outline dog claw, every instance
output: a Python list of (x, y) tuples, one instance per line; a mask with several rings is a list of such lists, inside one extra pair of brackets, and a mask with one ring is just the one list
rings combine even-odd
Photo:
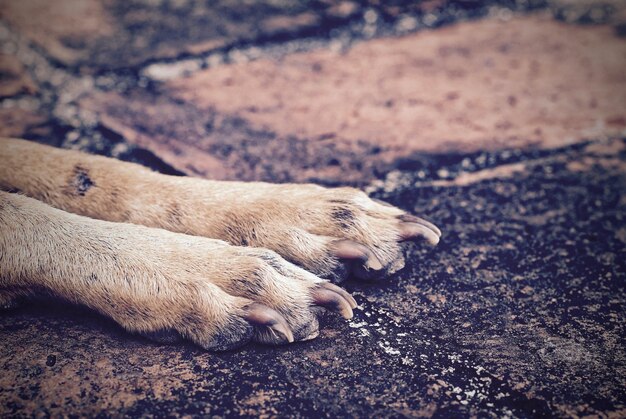
[(278, 337), (277, 341), (285, 343), (290, 343), (294, 342), (294, 336), (285, 319), (276, 311), (268, 307), (258, 303), (252, 303), (244, 308), (244, 314), (243, 318), (253, 325), (256, 326), (263, 326), (269, 328), (270, 332)]
[(423, 237), (433, 246), (437, 245), (441, 238), (431, 229), (423, 225), (410, 222), (403, 222), (400, 226), (400, 236), (401, 240), (410, 240), (414, 239), (418, 237)]
[(346, 319), (351, 319), (353, 316), (352, 308), (349, 302), (339, 293), (324, 287), (321, 287), (313, 290), (312, 295), (314, 303), (340, 314)]
[(437, 236), (441, 237), (442, 234), (440, 229), (432, 223), (419, 217), (415, 216), (411, 214), (403, 214), (397, 218), (404, 222), (419, 224), (428, 228), (434, 232)]
[(364, 265), (367, 270), (379, 271), (383, 269), (383, 266), (379, 259), (365, 246), (350, 240), (341, 240), (334, 243), (333, 254), (340, 259), (355, 259), (363, 261)]
[(335, 292), (341, 295), (350, 305), (352, 309), (356, 308), (358, 305), (356, 301), (352, 295), (345, 290), (340, 287), (328, 282), (323, 282), (320, 286)]
[(353, 263), (351, 269), (352, 273), (358, 278), (364, 280), (371, 280), (380, 277), (384, 271), (384, 266), (376, 256), (372, 252), (369, 248), (356, 242), (349, 240), (342, 240), (334, 243), (334, 255), (340, 259), (360, 261), (363, 264)]

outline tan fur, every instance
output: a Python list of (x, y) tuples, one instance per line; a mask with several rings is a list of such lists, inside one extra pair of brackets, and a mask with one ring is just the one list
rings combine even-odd
[[(337, 279), (339, 264), (335, 246), (342, 240), (350, 240), (367, 246), (390, 273), (404, 266), (399, 246), (401, 210), (372, 201), (363, 192), (350, 188), (328, 189), (313, 185), (277, 185), (265, 183), (222, 182), (158, 174), (138, 165), (15, 139), (0, 139), (0, 189), (14, 193), (0, 192), (0, 305), (8, 306), (14, 298), (43, 292), (88, 306), (112, 318), (128, 330), (145, 333), (175, 332), (206, 348), (226, 349), (251, 339), (271, 343), (277, 341), (266, 328), (252, 327), (243, 318), (246, 307), (258, 302), (279, 312), (286, 320), (297, 340), (316, 336), (318, 327), (312, 297), (323, 282), (318, 276)], [(281, 257), (307, 269), (310, 273)]]

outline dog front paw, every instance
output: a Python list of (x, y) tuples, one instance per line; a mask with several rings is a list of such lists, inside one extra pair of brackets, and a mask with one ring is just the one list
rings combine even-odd
[(17, 297), (24, 297), (39, 293), (55, 296), (90, 307), (113, 319), (126, 329), (160, 341), (171, 342), (181, 337), (192, 341), (206, 349), (225, 350), (240, 346), (251, 340), (269, 344), (280, 344), (315, 338), (319, 330), (318, 316), (323, 307), (350, 319), (357, 303), (347, 292), (290, 263), (271, 250), (257, 248), (232, 246), (223, 241), (188, 235), (126, 223), (111, 223), (66, 213), (24, 196), (0, 193), (0, 278), (0, 305), (7, 305)]
[(440, 241), (441, 231), (434, 224), (383, 202), (370, 199), (364, 192), (351, 188), (328, 189), (314, 185), (287, 185), (251, 184), (249, 188), (255, 190), (242, 197), (226, 198), (220, 213), (213, 218), (217, 226), (217, 236), (232, 243), (272, 249), (288, 260), (324, 278), (328, 278), (336, 282), (352, 275), (362, 279), (377, 279), (400, 270), (405, 265), (401, 245), (404, 241), (422, 239), (434, 246)]
[(90, 245), (94, 252), (84, 256), (85, 261), (65, 268), (70, 272), (80, 272), (69, 290), (66, 284), (58, 288), (60, 296), (85, 304), (111, 317), (126, 329), (158, 342), (174, 342), (181, 338), (189, 340), (206, 349), (215, 350), (226, 350), (238, 347), (250, 341), (275, 345), (311, 339), (319, 334), (318, 318), (323, 308), (336, 312), (346, 318), (351, 318), (356, 302), (346, 291), (290, 263), (271, 250), (233, 246), (221, 241), (179, 234), (127, 224), (107, 224), (106, 230), (90, 234)]

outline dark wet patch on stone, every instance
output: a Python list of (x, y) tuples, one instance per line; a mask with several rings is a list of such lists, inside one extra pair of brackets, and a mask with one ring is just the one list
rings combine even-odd
[(553, 157), (565, 153), (581, 152), (591, 141), (583, 141), (572, 145), (556, 148), (537, 148), (533, 147), (498, 150), (494, 151), (479, 151), (471, 153), (417, 153), (399, 158), (387, 165), (391, 170), (395, 170), (409, 174), (409, 177), (417, 177), (416, 181), (453, 179), (462, 173), (469, 173), (527, 161)]
[(612, 17), (616, 12), (616, 6), (609, 1), (605, 3), (601, 1), (597, 2), (581, 1), (583, 2), (554, 1), (551, 8), (553, 16), (558, 20), (569, 23), (581, 24), (586, 25), (611, 23)]
[[(86, 107), (98, 113), (107, 114), (109, 123), (102, 127), (118, 138), (142, 138), (141, 145), (158, 154), (180, 174), (182, 170), (187, 174), (214, 179), (241, 180), (257, 180), (277, 182), (314, 182), (327, 185), (354, 184), (365, 184), (386, 167), (385, 163), (369, 157), (378, 154), (380, 147), (364, 141), (354, 143), (337, 141), (321, 142), (290, 136), (282, 137), (269, 130), (255, 128), (246, 120), (235, 115), (225, 115), (212, 110), (200, 110), (192, 105), (171, 99), (157, 92), (150, 92), (134, 89), (123, 96), (108, 94), (92, 98), (85, 103)], [(211, 129), (207, 130), (206, 121), (211, 121)], [(204, 165), (207, 160), (215, 162)], [(200, 158), (199, 153), (204, 154), (205, 158)]]
[[(625, 265), (618, 255), (623, 254), (624, 244), (617, 233), (622, 227), (626, 213), (622, 196), (626, 178), (618, 166), (609, 166), (603, 158), (625, 162), (624, 152), (592, 157), (581, 145), (541, 154), (541, 158), (521, 158), (527, 169), (510, 179), (489, 179), (464, 186), (438, 186), (412, 171), (389, 192), (381, 191), (375, 195), (416, 213), (428, 214), (444, 232), (435, 253), (417, 249), (407, 271), (399, 276), (399, 289), (389, 296), (389, 290), (374, 291), (376, 304), (388, 304), (395, 314), (412, 320), (440, 342), (454, 345), (462, 356), (473, 358), (477, 364), (502, 378), (516, 388), (529, 392), (565, 413), (571, 408), (588, 413), (618, 411), (623, 408), (624, 391), (618, 371), (626, 371), (626, 355), (623, 349), (624, 324), (619, 321), (626, 309), (623, 290)], [(568, 168), (587, 159), (587, 170), (573, 171)]]

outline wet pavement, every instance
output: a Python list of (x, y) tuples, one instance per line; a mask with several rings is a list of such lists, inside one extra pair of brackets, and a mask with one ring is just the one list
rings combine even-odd
[(4, 416), (139, 415), (447, 417), (451, 416), (530, 417), (626, 416), (626, 222), (626, 40), (623, 29), (626, 18), (623, 2), (488, 2), (466, 1), (396, 2), (314, 2), (306, 9), (298, 2), (259, 2), (245, 13), (238, 2), (218, 2), (210, 9), (188, 1), (136, 2), (64, 0), (54, 9), (32, 0), (21, 3), (0, 2), (0, 133), (140, 162), (162, 172), (216, 178), (358, 185), (374, 196), (436, 221), (445, 234), (435, 250), (411, 244), (406, 270), (377, 284), (346, 283), (360, 305), (350, 323), (329, 315), (317, 340), (276, 348), (251, 345), (232, 353), (208, 353), (191, 345), (160, 346), (124, 332), (111, 321), (83, 308), (39, 301), (0, 315), (0, 413)]

